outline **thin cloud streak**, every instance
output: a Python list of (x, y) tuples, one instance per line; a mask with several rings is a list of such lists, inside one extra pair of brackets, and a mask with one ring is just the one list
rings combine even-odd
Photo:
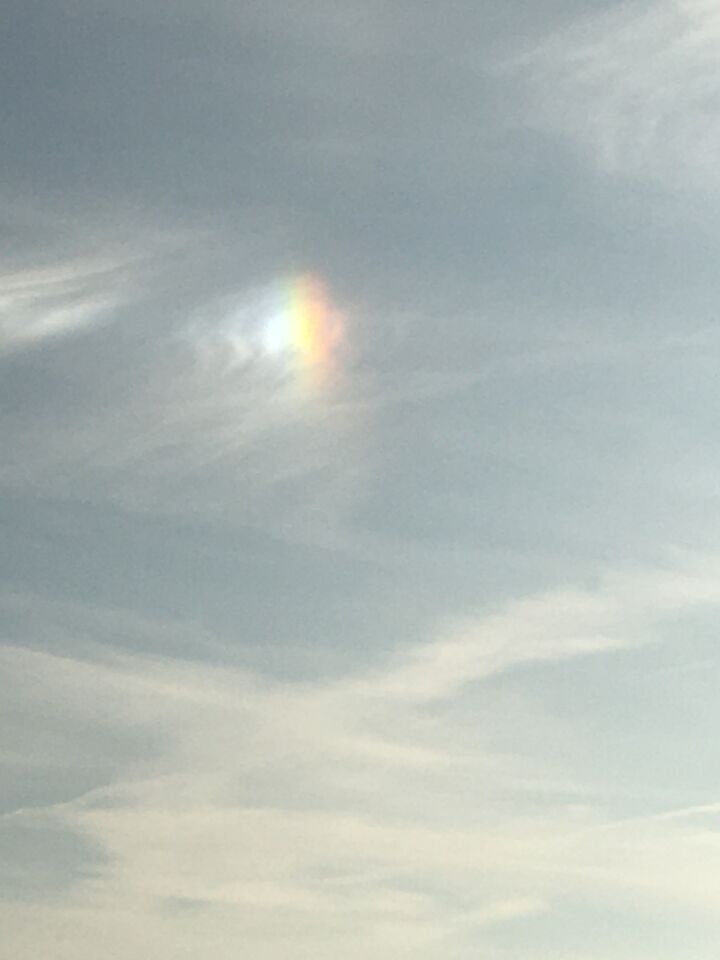
[(406, 662), (377, 680), (376, 691), (371, 682), (367, 690), (383, 697), (420, 702), (451, 698), (465, 684), (486, 678), (523, 665), (610, 652), (652, 640), (655, 622), (687, 607), (720, 605), (720, 579), (716, 561), (685, 559), (686, 566), (675, 569), (609, 575), (597, 591), (557, 591), (519, 601), (500, 614), (453, 625), (442, 638), (430, 645), (417, 647), (406, 656)]
[(27, 348), (47, 339), (59, 337), (91, 327), (103, 321), (120, 303), (119, 275), (125, 265), (120, 263), (71, 261), (46, 268), (30, 268), (23, 271), (0, 274), (0, 352), (6, 353)]
[(714, 106), (720, 93), (720, 14), (716, 4), (699, 0), (654, 0), (652, 4), (630, 3), (608, 13), (583, 19), (558, 33), (514, 65), (529, 76), (528, 125), (578, 141), (602, 171), (687, 190), (717, 191), (718, 183), (716, 156), (720, 147), (720, 126)]

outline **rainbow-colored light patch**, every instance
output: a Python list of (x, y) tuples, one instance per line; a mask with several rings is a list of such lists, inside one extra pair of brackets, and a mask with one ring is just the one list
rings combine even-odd
[(277, 308), (265, 326), (262, 339), (265, 351), (272, 355), (287, 354), (299, 367), (319, 374), (332, 366), (333, 357), (343, 338), (344, 328), (342, 316), (332, 303), (327, 287), (319, 277), (307, 274), (290, 279), (286, 289), (281, 291)]

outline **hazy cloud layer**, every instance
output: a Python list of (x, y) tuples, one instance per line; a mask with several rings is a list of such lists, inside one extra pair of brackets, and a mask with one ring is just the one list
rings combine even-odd
[(711, 960), (718, 938), (716, 626), (720, 601), (718, 391), (716, 108), (718, 16), (711, 3), (545, 1), (528, 10), (515, 3), (223, 2), (76, 0), (31, 5), (9, 0), (2, 30), (4, 157), (0, 198), (6, 241), (0, 261), (0, 575), (0, 782), (0, 923), (11, 960), (157, 957), (388, 958), (522, 960)]
[[(547, 748), (496, 752), (490, 730), (471, 731), (469, 708), (452, 706), (458, 684), (541, 664), (649, 642), (657, 619), (718, 605), (720, 595), (706, 559), (699, 569), (623, 577), (582, 596), (546, 595), (514, 604), (500, 615), (479, 619), (402, 655), (406, 664), (360, 679), (281, 685), (237, 669), (113, 652), (100, 635), (115, 618), (111, 611), (95, 611), (95, 651), (72, 657), (21, 646), (3, 648), (2, 659), (10, 710), (27, 711), (23, 733), (10, 730), (6, 747), (17, 763), (44, 769), (46, 786), (60, 776), (52, 802), (26, 803), (3, 813), (3, 832), (39, 831), (87, 846), (86, 859), (63, 877), (65, 906), (44, 912), (49, 936), (75, 910), (91, 904), (101, 928), (118, 910), (132, 912), (164, 956), (175, 948), (162, 935), (170, 917), (175, 917), (196, 946), (214, 929), (228, 937), (218, 956), (231, 955), (246, 923), (253, 941), (280, 952), (285, 941), (329, 955), (343, 935), (358, 954), (369, 946), (432, 955), (439, 949), (463, 950), (484, 928), (556, 909), (577, 898), (580, 878), (585, 897), (621, 906), (629, 891), (645, 909), (668, 907), (700, 915), (716, 911), (717, 866), (709, 827), (718, 805), (666, 810), (672, 791), (682, 792), (683, 784), (667, 778), (660, 795), (647, 797), (652, 815), (618, 814), (639, 798), (626, 797), (623, 782), (607, 783), (595, 800), (567, 768), (547, 777)], [(96, 782), (78, 795), (62, 781), (67, 768), (77, 770), (78, 786), (91, 770)], [(32, 719), (39, 710), (55, 730), (52, 742), (38, 740)], [(535, 724), (532, 705), (518, 701), (513, 709), (515, 725)], [(124, 631), (147, 634), (148, 627), (125, 621)], [(422, 704), (439, 698), (444, 706), (428, 711)], [(24, 873), (33, 872), (33, 859), (22, 861)], [(171, 634), (183, 627), (156, 625)], [(64, 611), (47, 610), (56, 623)], [(22, 911), (12, 921), (22, 929)]]
[(716, 156), (720, 133), (715, 110), (720, 82), (717, 47), (720, 43), (720, 15), (716, 4), (703, 0), (670, 0), (648, 4), (633, 3), (570, 27), (541, 47), (534, 61), (534, 83), (539, 96), (534, 105), (541, 121), (588, 146), (600, 167), (609, 173), (629, 175), (644, 181), (663, 180), (677, 189), (714, 191), (717, 185)]

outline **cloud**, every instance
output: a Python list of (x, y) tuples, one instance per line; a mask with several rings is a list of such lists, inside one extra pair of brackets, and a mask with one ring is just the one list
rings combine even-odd
[(0, 362), (12, 364), (14, 355), (37, 347), (60, 348), (69, 335), (90, 331), (103, 324), (105, 336), (112, 339), (112, 325), (121, 319), (127, 324), (128, 310), (146, 301), (173, 258), (181, 258), (190, 234), (177, 225), (165, 228), (140, 214), (121, 209), (119, 204), (85, 206), (80, 214), (54, 197), (29, 197), (22, 193), (10, 199), (0, 183), (0, 207), (2, 219), (12, 243), (0, 259)]
[[(716, 560), (705, 558), (664, 571), (639, 571), (608, 576), (594, 591), (558, 592), (527, 598), (458, 628), (452, 625), (414, 650), (401, 650), (384, 669), (319, 681), (278, 681), (241, 668), (122, 652), (105, 644), (102, 610), (84, 617), (98, 643), (71, 657), (22, 646), (0, 648), (8, 708), (15, 716), (44, 716), (56, 728), (53, 742), (36, 741), (34, 759), (52, 780), (54, 762), (96, 770), (96, 782), (79, 795), (7, 811), (2, 824), (66, 831), (93, 851), (91, 868), (81, 869), (62, 903), (42, 913), (52, 928), (58, 911), (90, 904), (97, 919), (117, 910), (132, 913), (158, 940), (161, 958), (172, 949), (164, 917), (190, 911), (202, 928), (213, 921), (234, 930), (226, 910), (248, 922), (271, 956), (283, 955), (274, 935), (303, 929), (320, 952), (331, 949), (335, 930), (388, 951), (397, 942), (429, 952), (465, 943), (478, 930), (550, 910), (579, 895), (613, 903), (631, 895), (647, 904), (668, 903), (679, 909), (716, 910), (719, 861), (712, 851), (712, 836), (701, 826), (687, 827), (695, 813), (715, 812), (715, 803), (681, 814), (615, 820), (598, 801), (579, 808), (566, 799), (579, 785), (548, 790), (549, 782), (528, 757), (492, 752), (465, 728), (454, 707), (463, 685), (543, 663), (547, 670), (570, 659), (652, 641), (661, 622), (720, 602)], [(109, 612), (108, 631), (149, 631), (149, 624)], [(135, 744), (109, 768), (97, 759), (131, 733)], [(73, 747), (76, 730), (93, 728), (97, 738)], [(64, 611), (45, 607), (49, 623)], [(7, 746), (23, 749), (23, 738)]]
[[(370, 463), (362, 454), (366, 438), (361, 407), (352, 397), (353, 383), (308, 388), (290, 371), (285, 361), (268, 358), (257, 346), (260, 305), (254, 304), (253, 294), (213, 295), (195, 311), (185, 308), (182, 321), (168, 327), (161, 315), (170, 308), (157, 288), (148, 293), (141, 282), (134, 291), (121, 290), (131, 319), (105, 332), (90, 364), (79, 349), (66, 349), (52, 370), (67, 368), (81, 401), (68, 414), (60, 404), (37, 403), (46, 385), (41, 383), (32, 396), (35, 401), (5, 415), (3, 425), (11, 452), (0, 469), (0, 482), (6, 491), (32, 490), (53, 496), (81, 496), (89, 502), (110, 501), (128, 508), (163, 515), (192, 514), (271, 525), (301, 537), (326, 530), (331, 539), (333, 525), (350, 503)], [(99, 317), (85, 293), (94, 283), (105, 291), (115, 274), (64, 266), (46, 274), (33, 272), (7, 283), (7, 289), (28, 298), (37, 316), (35, 326), (22, 333), (19, 318), (7, 336), (14, 346), (71, 326), (66, 307), (62, 325), (50, 300), (59, 298), (66, 288), (79, 300), (72, 314), (79, 324), (95, 322)], [(178, 270), (149, 269), (151, 258), (138, 255), (138, 265), (159, 288), (171, 287)], [(108, 315), (117, 304), (106, 291)]]
[[(357, 940), (358, 957), (368, 945), (410, 953), (411, 948), (433, 949), (457, 934), (540, 910), (538, 899), (480, 895), (467, 906), (442, 907), (443, 896), (415, 888), (415, 876), (434, 865), (438, 873), (432, 883), (444, 887), (447, 871), (464, 870), (466, 837), (461, 832), (393, 822), (371, 801), (378, 777), (390, 786), (399, 772), (413, 769), (424, 746), (396, 749), (384, 736), (351, 729), (363, 720), (331, 690), (267, 684), (239, 672), (137, 657), (121, 657), (94, 663), (23, 650), (4, 650), (0, 659), (19, 696), (44, 705), (51, 716), (61, 704), (65, 729), (70, 733), (75, 721), (145, 730), (154, 743), (163, 744), (157, 758), (128, 764), (111, 782), (76, 799), (40, 808), (26, 807), (3, 817), (3, 825), (67, 830), (94, 851), (91, 867), (80, 871), (62, 909), (72, 914), (74, 906), (90, 905), (96, 918), (121, 911), (159, 937), (159, 957), (172, 948), (162, 916), (190, 904), (200, 930), (215, 922), (228, 931), (227, 909), (270, 951), (281, 949), (275, 935), (299, 937), (299, 949), (312, 942), (321, 953), (335, 942), (334, 929)], [(475, 838), (474, 848), (486, 848), (492, 862), (503, 858), (490, 839)], [(40, 909), (51, 928), (57, 906)], [(358, 788), (371, 805), (366, 811), (357, 806)], [(93, 937), (83, 934), (84, 947), (92, 951)], [(22, 907), (14, 911), (14, 924), (20, 923)], [(12, 939), (21, 949), (22, 937), (16, 931)], [(431, 767), (446, 761), (431, 757)], [(79, 759), (65, 753), (66, 764)]]
[(34, 268), (0, 274), (0, 353), (28, 348), (46, 339), (58, 337), (90, 327), (102, 321), (119, 303), (118, 274), (122, 271), (123, 263), (101, 261), (71, 261), (58, 263), (46, 268)]
[(720, 603), (720, 583), (714, 562), (686, 560), (674, 569), (610, 575), (597, 591), (552, 591), (518, 601), (500, 613), (453, 624), (432, 644), (404, 651), (404, 663), (377, 679), (377, 693), (383, 696), (421, 702), (452, 697), (465, 684), (501, 673), (519, 666), (612, 651), (647, 641), (656, 622), (689, 606), (715, 605)]
[(530, 87), (527, 125), (578, 141), (602, 171), (683, 189), (717, 190), (718, 183), (716, 156), (720, 147), (720, 122), (715, 108), (720, 90), (720, 13), (715, 3), (704, 0), (657, 0), (649, 4), (633, 2), (599, 15), (583, 18), (557, 33), (521, 62), (528, 74)]
[[(702, 3), (625, 4), (563, 30), (522, 62), (524, 130), (515, 128), (515, 83), (487, 72), (505, 33), (515, 42), (588, 3), (447, 5), (311, 0), (283, 9), (258, 0), (129, 4), (76, 0), (72, 10), (41, 0), (42, 15), (17, 1), (8, 10), (8, 155), (0, 191), (16, 250), (0, 271), (1, 516), (9, 531), (2, 571), (16, 591), (0, 596), (2, 838), (9, 838), (0, 921), (16, 960), (126, 960), (130, 956), (334, 960), (610, 956), (601, 944), (550, 942), (593, 911), (662, 929), (667, 916), (687, 933), (717, 917), (720, 870), (712, 828), (717, 809), (711, 748), (696, 733), (717, 726), (710, 670), (671, 674), (687, 651), (702, 664), (720, 595), (715, 526), (716, 452), (709, 438), (717, 402), (713, 333), (676, 330), (676, 319), (716, 306), (714, 267), (701, 240), (643, 206), (646, 194), (618, 181), (715, 189), (717, 12)], [(328, 389), (306, 390), (282, 358), (262, 351), (268, 291), (300, 270), (320, 272), (348, 320), (342, 374)], [(563, 148), (586, 149), (606, 178), (592, 177)], [(707, 555), (667, 555), (667, 542), (707, 543)], [(639, 207), (617, 210), (630, 193)]]

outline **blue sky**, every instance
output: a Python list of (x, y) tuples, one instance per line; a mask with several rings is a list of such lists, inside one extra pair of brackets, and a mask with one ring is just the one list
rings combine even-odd
[[(4, 156), (0, 192), (5, 239), (0, 260), (0, 579), (0, 925), (12, 960), (231, 957), (450, 960), (709, 960), (715, 958), (720, 900), (717, 617), (720, 604), (717, 267), (720, 203), (720, 9), (708, 0), (509, 3), (303, 0), (297, 3), (76, 0), (30, 4), (6, 0), (2, 35)], [(300, 347), (291, 309), (311, 275), (335, 331), (317, 370)]]

